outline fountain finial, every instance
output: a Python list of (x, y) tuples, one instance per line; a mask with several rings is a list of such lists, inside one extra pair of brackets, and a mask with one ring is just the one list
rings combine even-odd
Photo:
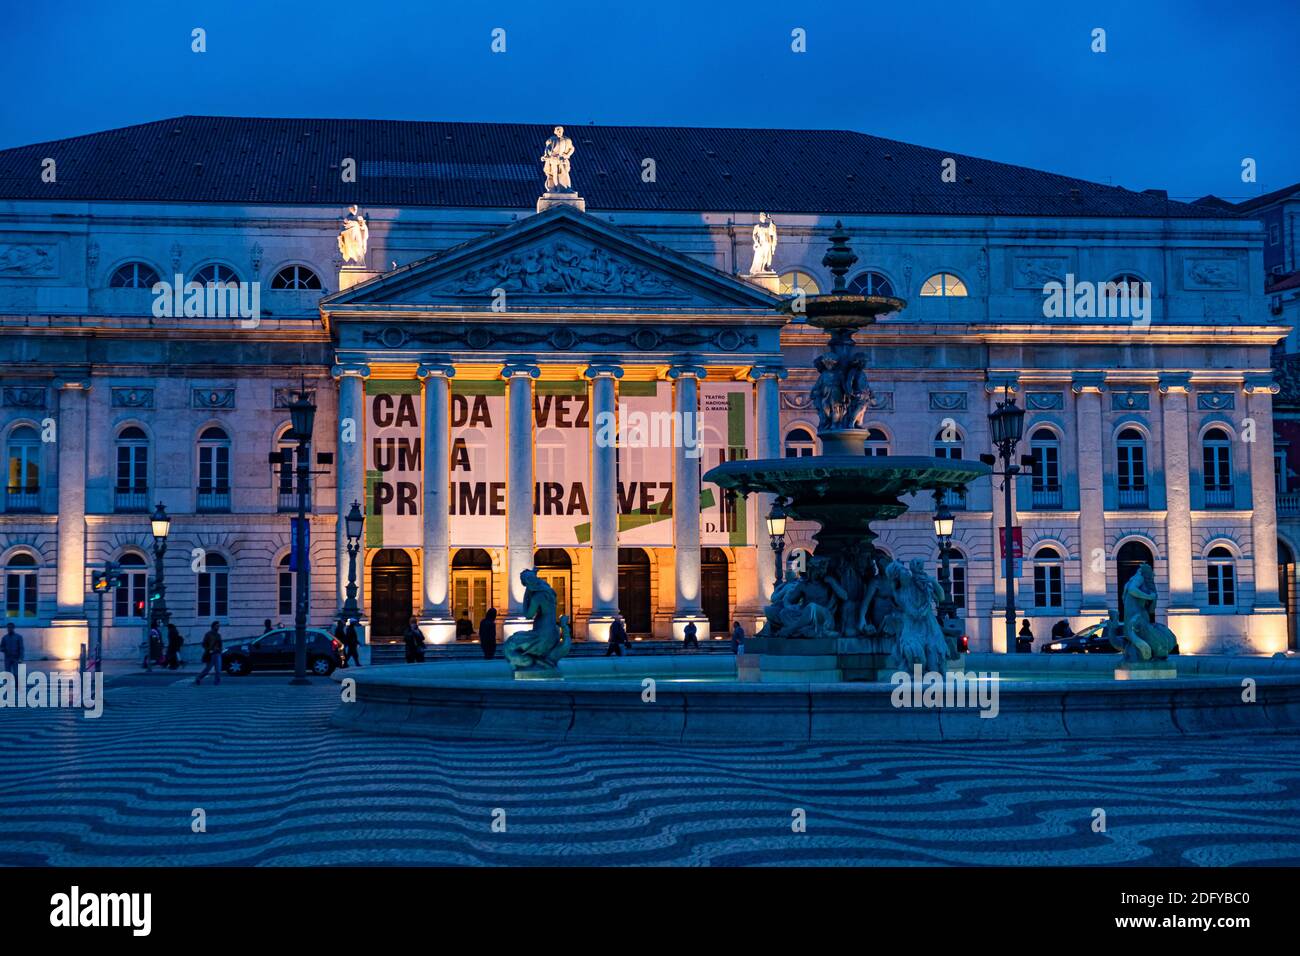
[(859, 259), (848, 244), (850, 236), (843, 226), (842, 221), (836, 220), (835, 231), (830, 235), (831, 248), (823, 257), (822, 264), (830, 270), (834, 278), (832, 291), (837, 293), (845, 291), (846, 287), (845, 277), (848, 271)]

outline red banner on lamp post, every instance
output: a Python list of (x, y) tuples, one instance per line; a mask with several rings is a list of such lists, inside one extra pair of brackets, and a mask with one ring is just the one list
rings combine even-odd
[[(1012, 526), (1011, 531), (1013, 567), (1012, 577), (1019, 578), (1022, 574), (1023, 548), (1022, 529), (1018, 526)], [(999, 529), (998, 539), (999, 547), (999, 557), (1004, 568), (1006, 560), (1006, 530), (1005, 526)]]

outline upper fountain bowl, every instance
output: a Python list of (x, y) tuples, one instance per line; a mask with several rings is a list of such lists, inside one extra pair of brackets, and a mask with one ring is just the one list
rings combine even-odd
[(810, 325), (827, 330), (846, 328), (855, 328), (874, 323), (879, 316), (902, 311), (907, 305), (905, 300), (891, 296), (857, 295), (842, 293), (825, 294), (791, 298), (782, 304), (781, 311), (791, 314), (803, 314)]

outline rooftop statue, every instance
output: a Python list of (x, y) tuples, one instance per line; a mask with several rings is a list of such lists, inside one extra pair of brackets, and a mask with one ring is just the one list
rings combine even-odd
[(760, 212), (758, 221), (752, 229), (753, 254), (754, 255), (748, 275), (771, 274), (774, 254), (778, 239), (775, 224), (765, 212)]
[(503, 654), (516, 671), (545, 670), (556, 670), (559, 660), (568, 655), (571, 645), (571, 636), (567, 617), (556, 618), (557, 597), (553, 588), (539, 577), (535, 569), (524, 569), (519, 576), (524, 585), (523, 615), (533, 622), (531, 630), (517, 632), (507, 639), (503, 647)]
[(357, 205), (352, 205), (341, 221), (341, 230), (338, 236), (338, 247), (344, 263), (364, 264), (368, 239), (368, 226), (364, 217), (359, 213)]
[(570, 175), (571, 159), (575, 151), (573, 141), (564, 134), (564, 127), (556, 126), (552, 136), (545, 141), (543, 154), (540, 158), (545, 176), (545, 188), (548, 193), (558, 191), (573, 192)]

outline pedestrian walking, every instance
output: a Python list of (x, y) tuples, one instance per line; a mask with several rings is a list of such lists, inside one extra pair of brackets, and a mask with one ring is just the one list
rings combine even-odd
[(359, 638), (355, 620), (349, 620), (344, 633), (344, 640), (345, 654), (344, 665), (348, 667), (348, 660), (354, 661), (357, 667), (361, 666), (359, 658)]
[(7, 622), (4, 635), (0, 639), (0, 653), (3, 657), (5, 672), (15, 676), (18, 664), (24, 660), (24, 641), (22, 635), (16, 631), (14, 622)]
[(425, 661), (424, 638), (418, 627), (417, 617), (412, 616), (404, 633), (405, 655), (406, 663), (416, 663)]
[(698, 649), (699, 645), (697, 636), (698, 630), (694, 621), (688, 621), (684, 630), (684, 648), (693, 648)]
[(181, 666), (179, 654), (184, 641), (182, 634), (173, 622), (168, 621), (166, 625), (167, 629), (167, 647), (165, 661), (165, 666), (169, 669), (175, 670)]
[(1024, 619), (1016, 639), (1016, 653), (1032, 653), (1034, 638), (1029, 619)]
[(497, 644), (496, 633), (496, 619), (497, 613), (495, 609), (489, 607), (479, 625), (478, 632), (479, 641), (484, 658), (488, 660), (494, 659)]
[(616, 617), (610, 628), (607, 650), (605, 656), (622, 656), (628, 639), (627, 631), (621, 617)]
[(195, 679), (195, 684), (199, 685), (210, 670), (214, 671), (214, 683), (219, 686), (221, 679), (223, 640), (219, 628), (219, 621), (213, 621), (209, 630), (204, 636), (202, 640), (204, 668)]
[(263, 636), (273, 630), (272, 623), (270, 619), (264, 619), (264, 628), (262, 634)]
[(738, 656), (744, 654), (744, 643), (746, 635), (743, 627), (739, 621), (734, 621), (731, 633), (731, 641), (734, 654)]
[[(340, 648), (346, 648), (346, 619), (343, 617), (339, 617), (336, 622), (336, 626), (334, 630), (334, 639)], [(347, 662), (345, 657), (342, 666), (347, 668)]]

